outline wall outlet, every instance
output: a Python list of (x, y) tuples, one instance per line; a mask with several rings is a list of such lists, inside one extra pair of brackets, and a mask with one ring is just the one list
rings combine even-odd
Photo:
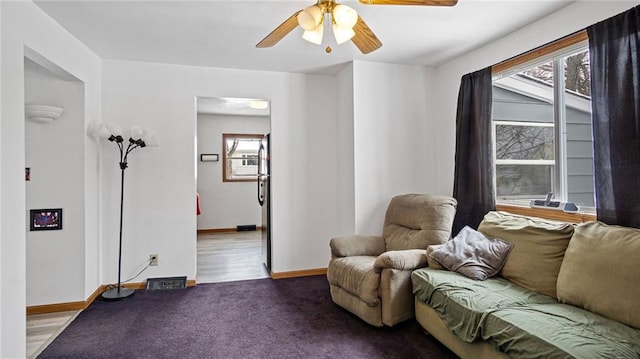
[(150, 254), (149, 259), (149, 265), (152, 266), (158, 266), (159, 262), (159, 258), (158, 254)]

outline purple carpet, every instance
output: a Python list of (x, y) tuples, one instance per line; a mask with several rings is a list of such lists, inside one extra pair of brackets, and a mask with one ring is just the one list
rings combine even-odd
[(98, 300), (80, 314), (45, 350), (38, 358), (447, 358), (456, 358), (453, 354), (431, 337), (424, 334), (418, 324), (412, 320), (392, 328), (374, 328), (331, 302), (328, 285), (325, 275), (277, 280), (265, 279), (213, 284), (201, 284), (189, 289), (154, 291), (138, 291), (132, 298), (119, 302), (105, 302)]

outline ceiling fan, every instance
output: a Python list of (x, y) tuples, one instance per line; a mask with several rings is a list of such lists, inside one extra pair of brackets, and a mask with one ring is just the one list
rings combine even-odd
[[(364, 55), (381, 48), (382, 44), (376, 36), (354, 9), (338, 3), (334, 0), (317, 0), (316, 4), (296, 12), (275, 29), (256, 45), (259, 49), (273, 46), (299, 25), (305, 30), (303, 36), (304, 40), (320, 45), (322, 41), (325, 25), (332, 25), (334, 36), (338, 45), (351, 40)], [(455, 6), (458, 0), (359, 0), (361, 4), (388, 5), (411, 5), (434, 6)], [(332, 48), (328, 47), (326, 51), (330, 52)]]

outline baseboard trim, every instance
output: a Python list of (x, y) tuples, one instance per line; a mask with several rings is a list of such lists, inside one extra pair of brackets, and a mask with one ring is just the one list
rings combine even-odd
[[(228, 233), (235, 233), (239, 232), (236, 227), (232, 228), (226, 228), (206, 229), (197, 229), (197, 234), (207, 234)], [(261, 231), (262, 227), (261, 226), (257, 226), (255, 231)]]
[(318, 268), (314, 269), (302, 270), (297, 271), (281, 272), (271, 272), (271, 279), (279, 279), (299, 277), (309, 276), (322, 275), (326, 275), (327, 271), (327, 268)]
[(27, 306), (26, 310), (26, 314), (30, 315), (52, 313), (70, 311), (82, 310), (86, 308), (104, 291), (105, 287), (104, 285), (100, 285), (85, 301), (70, 302), (41, 305), (31, 306)]
[(26, 314), (29, 315), (41, 314), (59, 312), (79, 310), (85, 309), (85, 301), (77, 301), (79, 302), (74, 302), (60, 303), (44, 305), (28, 306), (26, 309)]
[[(90, 305), (107, 289), (108, 285), (101, 285), (84, 301), (83, 301), (49, 304), (32, 306), (27, 306), (26, 311), (27, 315), (43, 314), (61, 312), (67, 311), (84, 310)], [(122, 284), (122, 288), (128, 288), (138, 290), (146, 289), (146, 282), (141, 282), (137, 283), (128, 283)], [(196, 279), (191, 279), (186, 282), (187, 287), (192, 287), (196, 286)]]

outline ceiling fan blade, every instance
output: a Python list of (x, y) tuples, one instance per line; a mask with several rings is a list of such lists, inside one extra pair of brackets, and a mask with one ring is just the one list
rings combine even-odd
[(351, 40), (358, 48), (363, 54), (367, 54), (371, 52), (376, 50), (382, 46), (381, 42), (371, 30), (359, 15), (358, 20), (356, 24), (353, 29), (355, 34)]
[(411, 5), (434, 6), (453, 6), (457, 4), (458, 0), (359, 0), (359, 2), (363, 4), (386, 5)]
[(302, 10), (295, 13), (287, 19), (270, 33), (262, 40), (256, 45), (257, 48), (261, 48), (272, 47), (294, 29), (298, 26), (297, 16)]

